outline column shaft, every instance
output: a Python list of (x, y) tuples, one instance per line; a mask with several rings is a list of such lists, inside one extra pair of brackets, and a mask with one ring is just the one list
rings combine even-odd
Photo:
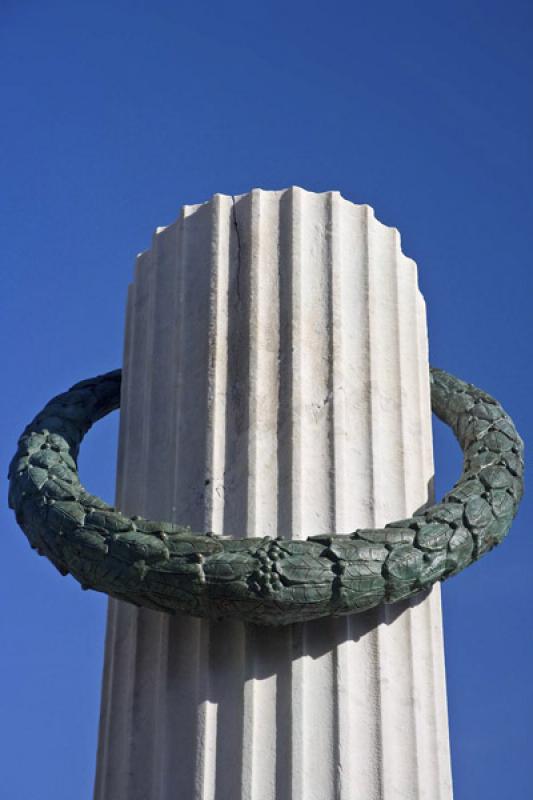
[[(433, 473), (425, 306), (417, 284), (416, 264), (402, 254), (398, 232), (377, 222), (370, 207), (353, 205), (335, 192), (314, 194), (296, 188), (278, 192), (255, 191), (236, 198), (216, 194), (209, 203), (185, 207), (177, 222), (156, 232), (151, 249), (140, 255), (128, 302), (116, 505), (127, 512), (188, 524), (194, 529), (239, 536), (278, 535), (297, 538), (382, 524), (408, 515), (428, 501)], [(186, 617), (172, 617), (110, 601), (95, 798), (104, 800), (451, 800), (451, 789), (439, 587), (412, 602), (383, 607), (364, 614), (271, 630), (229, 621), (215, 624)]]

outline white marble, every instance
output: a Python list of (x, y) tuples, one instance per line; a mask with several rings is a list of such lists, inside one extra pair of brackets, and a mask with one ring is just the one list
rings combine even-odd
[[(128, 303), (116, 505), (128, 512), (190, 524), (193, 529), (240, 536), (281, 535), (302, 538), (325, 531), (344, 532), (405, 517), (428, 500), (433, 472), (425, 306), (417, 284), (416, 264), (402, 254), (398, 231), (380, 224), (369, 206), (353, 205), (335, 192), (317, 194), (294, 188), (276, 192), (256, 190), (239, 197), (216, 195), (208, 203), (184, 207), (178, 222), (156, 232), (151, 249), (139, 256)], [(184, 617), (174, 618), (110, 601), (95, 800), (451, 800), (451, 787), (440, 598), (438, 586), (427, 598), (348, 617), (270, 630), (231, 622), (215, 624)]]

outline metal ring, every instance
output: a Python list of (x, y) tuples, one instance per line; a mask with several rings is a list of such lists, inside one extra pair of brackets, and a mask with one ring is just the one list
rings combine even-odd
[(85, 589), (94, 589), (134, 604), (172, 613), (177, 612), (218, 619), (229, 617), (269, 626), (365, 611), (379, 604), (405, 599), (458, 572), (504, 540), (523, 494), (523, 444), (511, 419), (493, 397), (439, 369), (431, 368), (432, 411), (452, 428), (465, 454), (462, 477), (439, 503), (379, 529), (360, 529), (349, 535), (316, 535), (304, 541), (268, 537), (238, 539), (193, 532), (183, 526), (126, 516), (85, 490), (79, 479), (76, 461), (81, 440), (94, 422), (120, 406), (121, 370), (83, 381), (50, 401), (25, 429), (10, 467), (9, 503), (32, 547), (49, 559), (62, 574), (72, 574)]

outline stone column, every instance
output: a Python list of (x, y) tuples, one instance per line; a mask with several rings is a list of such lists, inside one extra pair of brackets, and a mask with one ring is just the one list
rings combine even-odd
[[(416, 263), (402, 255), (398, 231), (380, 224), (369, 207), (354, 205), (335, 192), (317, 194), (294, 188), (277, 192), (256, 190), (239, 197), (216, 195), (208, 203), (184, 207), (178, 222), (156, 231), (150, 251), (140, 254), (128, 302), (116, 505), (124, 511), (187, 524), (194, 530), (242, 536), (279, 535), (298, 538), (325, 532), (346, 532), (406, 517), (429, 500), (433, 472), (425, 305), (417, 285)], [(95, 800), (451, 800), (451, 788), (440, 599), (438, 586), (428, 596), (358, 615), (272, 629), (232, 622), (215, 624), (182, 616), (173, 617), (111, 601), (109, 608)]]

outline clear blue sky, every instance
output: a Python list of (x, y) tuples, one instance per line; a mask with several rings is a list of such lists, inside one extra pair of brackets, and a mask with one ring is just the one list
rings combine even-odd
[[(406, 254), (416, 259), (428, 306), (432, 362), (491, 391), (513, 416), (527, 444), (531, 431), (532, 361), (533, 5), (525, 1), (379, 2), (196, 2), (121, 0), (3, 0), (0, 4), (2, 337), (1, 457), (4, 475), (19, 432), (45, 401), (77, 380), (117, 367), (121, 360), (125, 297), (135, 254), (148, 246), (153, 228), (172, 222), (182, 204), (204, 201), (214, 192), (239, 193), (254, 187), (273, 189), (295, 184), (317, 191), (338, 189), (350, 200), (372, 204), (381, 220), (400, 229)], [(1, 731), (2, 795), (11, 800), (79, 800), (92, 796), (106, 598), (80, 589), (31, 552), (4, 501), (2, 505)], [(456, 800), (530, 798), (533, 775), (532, 504), (527, 495), (510, 537), (502, 547), (443, 587), (451, 738)], [(113, 497), (117, 418), (99, 423), (82, 449), (81, 472), (86, 485), (109, 499)], [(450, 433), (435, 426), (437, 491), (443, 492), (458, 476), (461, 455)]]

